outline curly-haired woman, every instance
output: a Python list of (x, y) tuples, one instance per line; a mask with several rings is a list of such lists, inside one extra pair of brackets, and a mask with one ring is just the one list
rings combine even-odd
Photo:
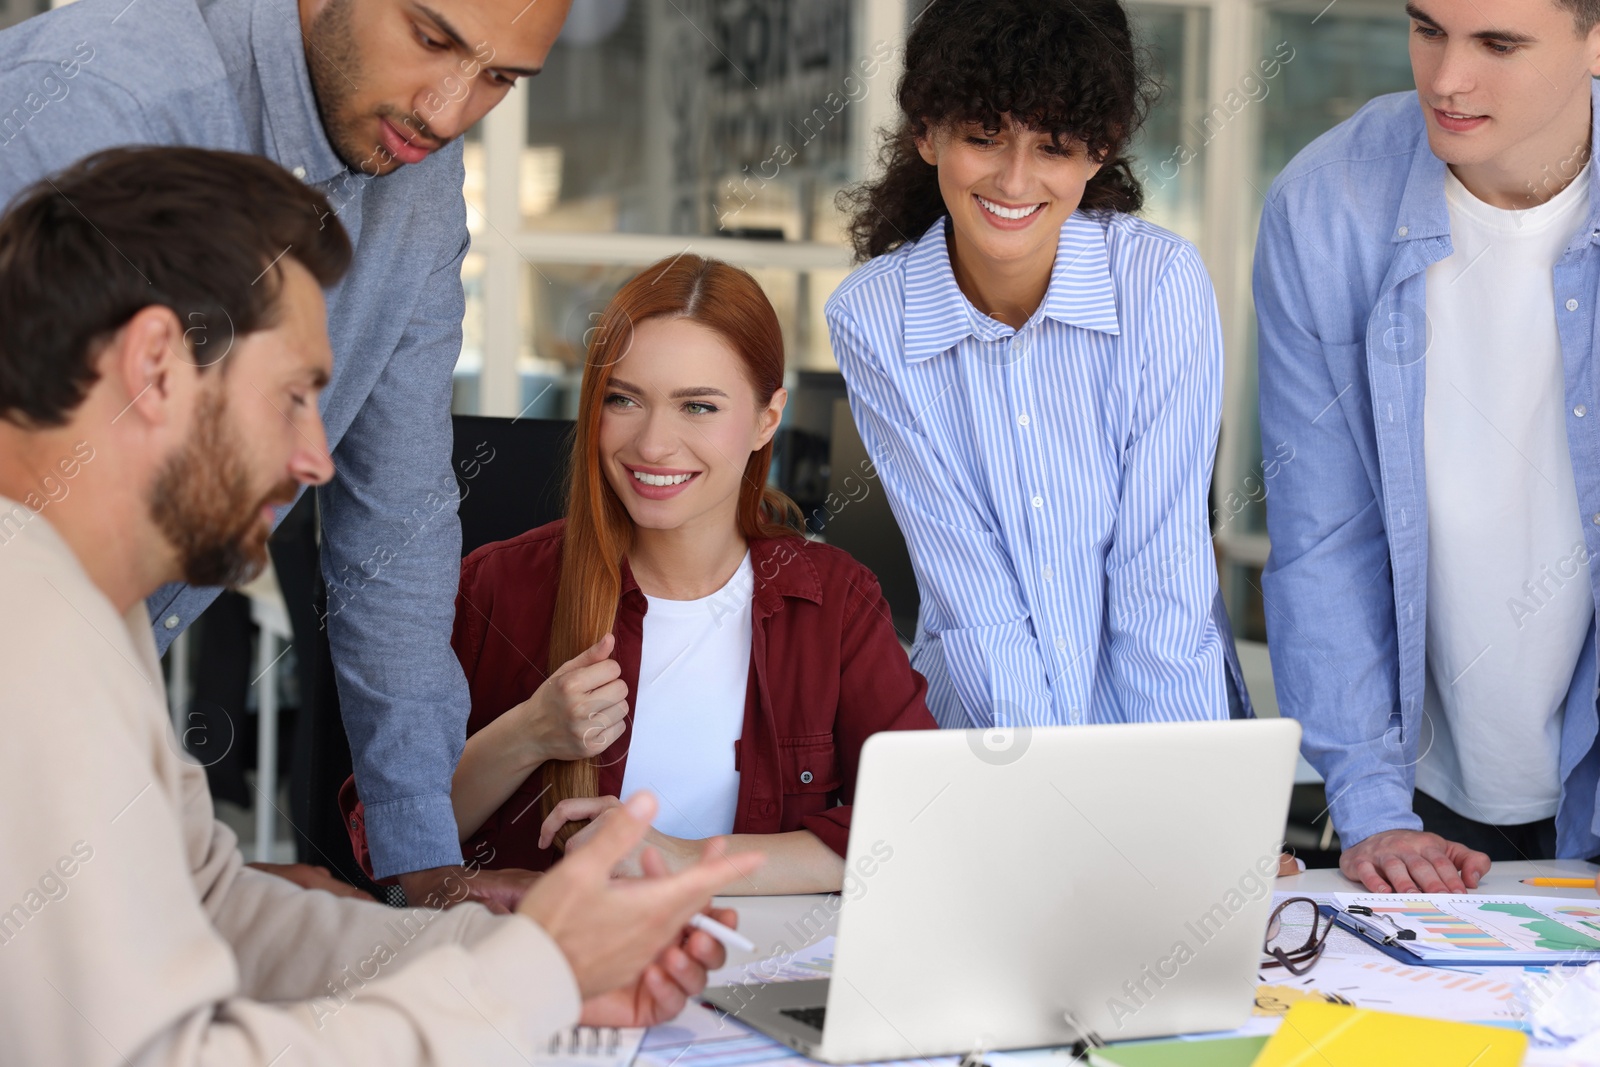
[(929, 681), (928, 705), (943, 726), (987, 726), (1219, 718), (1249, 713), (1229, 630), (1219, 599), (1206, 504), (1220, 417), (1222, 350), (1214, 293), (1197, 252), (1187, 241), (1133, 216), (1143, 198), (1125, 153), (1154, 96), (1123, 6), (1114, 0), (935, 0), (911, 32), (898, 97), (902, 120), (885, 145), (882, 177), (847, 193), (857, 254), (865, 260), (827, 303), (833, 347), (849, 388), (854, 416), (911, 551), (922, 600), (913, 664)]

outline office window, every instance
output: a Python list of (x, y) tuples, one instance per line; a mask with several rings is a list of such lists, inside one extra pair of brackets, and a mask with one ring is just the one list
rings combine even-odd
[[(877, 129), (894, 121), (898, 55), (862, 78), (859, 64), (898, 45), (925, 0), (587, 0), (575, 9), (544, 73), (512, 94), (469, 138), (467, 190), (474, 248), (464, 269), (469, 308), (457, 379), (456, 410), (505, 415), (568, 414), (573, 406), (584, 333), (618, 285), (645, 264), (689, 249), (737, 262), (755, 273), (779, 310), (793, 374), (835, 369), (820, 308), (852, 266), (833, 199), (840, 188), (863, 177), (878, 151)], [(1240, 634), (1263, 637), (1258, 573), (1267, 556), (1256, 396), (1255, 331), (1248, 276), (1263, 193), (1294, 153), (1378, 94), (1411, 89), (1405, 17), (1389, 2), (1206, 0), (1193, 3), (1132, 3), (1129, 14), (1165, 88), (1131, 152), (1146, 192), (1145, 216), (1196, 242), (1216, 287), (1227, 359), (1223, 425), (1213, 490), (1217, 551), (1225, 595)]]
[[(1388, 93), (1414, 90), (1407, 51), (1408, 19), (1387, 7), (1337, 5), (1324, 10), (1319, 6), (1263, 9), (1260, 16), (1263, 55), (1287, 49), (1293, 54), (1260, 102), (1254, 158), (1237, 161), (1249, 168), (1243, 184), (1250, 209), (1233, 237), (1236, 261), (1248, 272), (1265, 191), (1284, 166), (1316, 137), (1351, 116), (1370, 99)], [(1259, 574), (1267, 559), (1266, 502), (1272, 487), (1260, 479), (1263, 458), (1258, 419), (1256, 329), (1246, 273), (1235, 314), (1243, 327), (1229, 353), (1237, 368), (1237, 388), (1230, 393), (1224, 419), (1222, 456), (1232, 462), (1219, 463), (1213, 491), (1221, 580), (1237, 634), (1255, 640), (1266, 640)]]
[(1145, 191), (1145, 217), (1204, 246), (1204, 168), (1196, 166), (1206, 133), (1210, 14), (1206, 7), (1138, 4), (1130, 9), (1136, 35), (1150, 54), (1154, 73), (1162, 87), (1157, 102), (1131, 148), (1135, 172)]
[(466, 147), (475, 260), (466, 267), (470, 323), (457, 372), (456, 409), (506, 415), (568, 412), (574, 404), (584, 335), (619, 284), (645, 264), (689, 250), (729, 260), (755, 273), (780, 313), (792, 370), (833, 368), (820, 308), (851, 265), (834, 196), (860, 175), (868, 149), (865, 132), (881, 123), (898, 71), (892, 51), (904, 4), (855, 0), (594, 0), (576, 7), (543, 72), (500, 105)]

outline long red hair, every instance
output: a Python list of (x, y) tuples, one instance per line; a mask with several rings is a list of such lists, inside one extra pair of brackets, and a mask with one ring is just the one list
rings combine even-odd
[[(601, 469), (599, 440), (601, 416), (615, 365), (628, 353), (636, 325), (655, 318), (687, 318), (719, 334), (741, 358), (759, 404), (765, 405), (782, 385), (784, 369), (783, 339), (776, 313), (755, 279), (745, 271), (721, 261), (686, 254), (651, 265), (624, 285), (608, 304), (590, 338), (569, 467), (568, 501), (548, 667), (552, 672), (612, 631), (621, 592), (621, 565), (633, 542), (635, 524)], [(738, 501), (737, 523), (747, 541), (795, 534), (801, 521), (799, 509), (785, 494), (767, 485), (773, 446), (771, 441), (749, 456)], [(547, 763), (542, 808), (546, 815), (564, 798), (598, 795), (598, 766), (592, 758)], [(562, 844), (578, 827), (570, 823), (556, 839)]]

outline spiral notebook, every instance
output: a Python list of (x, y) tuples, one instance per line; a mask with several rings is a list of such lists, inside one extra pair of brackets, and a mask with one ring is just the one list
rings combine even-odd
[(535, 1061), (541, 1067), (548, 1065), (566, 1065), (570, 1067), (629, 1067), (637, 1054), (646, 1032), (645, 1028), (624, 1028), (579, 1026), (553, 1034), (548, 1045), (537, 1054)]

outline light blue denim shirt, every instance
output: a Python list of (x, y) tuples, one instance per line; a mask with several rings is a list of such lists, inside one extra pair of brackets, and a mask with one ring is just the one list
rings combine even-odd
[[(461, 144), (454, 143), (421, 163), (376, 180), (348, 171), (325, 138), (310, 85), (295, 0), (82, 0), (0, 31), (0, 199), (100, 148), (129, 143), (180, 144), (252, 153), (272, 159), (326, 193), (356, 247), (352, 269), (326, 296), (335, 371), (320, 401), (337, 476), (319, 493), (323, 526), (323, 568), (329, 587), (328, 632), (378, 876), (462, 861), (450, 798), (451, 777), (463, 745), (468, 702), (464, 677), (450, 645), (460, 554), (450, 414), (452, 371), (459, 354), (464, 302), (459, 269), (467, 247)], [(160, 650), (213, 600), (218, 590), (173, 585), (156, 592), (148, 604)]]
[[(1423, 711), (1427, 606), (1428, 524), (1423, 454), (1426, 327), (1425, 270), (1452, 253), (1445, 193), (1446, 166), (1431, 152), (1415, 92), (1379, 97), (1302, 151), (1272, 184), (1263, 210), (1254, 270), (1260, 365), (1260, 420), (1265, 455), (1286, 443), (1295, 458), (1282, 466), (1266, 498), (1272, 549), (1262, 582), (1279, 707), (1303, 723), (1305, 756), (1324, 775), (1335, 825), (1345, 846), (1385, 829), (1421, 827), (1412, 807), (1416, 763), (1428, 744)], [(1553, 270), (1555, 307), (1564, 370), (1566, 427), (1589, 555), (1600, 554), (1600, 401), (1594, 364), (1600, 279), (1600, 168), (1590, 167), (1590, 214)], [(1599, 853), (1596, 640), (1593, 623), (1570, 681), (1560, 741), (1561, 798), (1557, 818), (1559, 856), (1584, 858)], [(1591, 568), (1592, 593), (1600, 604), (1600, 568)]]

